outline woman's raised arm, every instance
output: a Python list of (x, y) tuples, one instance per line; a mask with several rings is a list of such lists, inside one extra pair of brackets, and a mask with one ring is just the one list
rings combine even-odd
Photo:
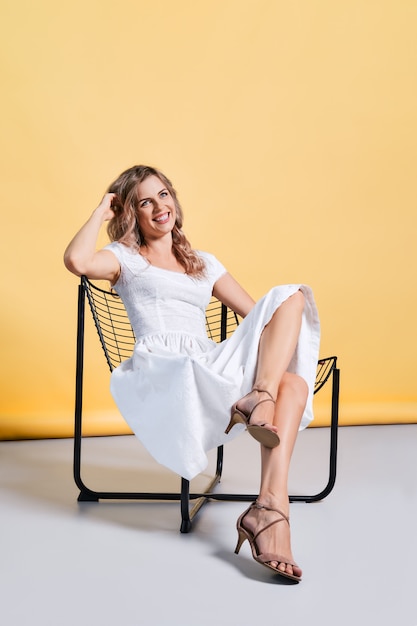
[(120, 265), (116, 257), (112, 252), (104, 250), (96, 251), (97, 239), (101, 228), (104, 223), (114, 217), (114, 215), (111, 205), (115, 193), (106, 193), (101, 202), (84, 225), (73, 238), (69, 244), (64, 254), (64, 263), (67, 269), (78, 276), (85, 275), (90, 278), (108, 280), (113, 284), (116, 282), (120, 272)]

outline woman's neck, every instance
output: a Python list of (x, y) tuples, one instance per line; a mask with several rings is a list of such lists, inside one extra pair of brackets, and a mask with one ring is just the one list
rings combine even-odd
[(159, 240), (154, 242), (150, 242), (140, 247), (140, 254), (152, 265), (160, 268), (183, 273), (184, 272), (184, 268), (177, 260), (173, 252), (172, 239), (170, 241), (166, 240)]

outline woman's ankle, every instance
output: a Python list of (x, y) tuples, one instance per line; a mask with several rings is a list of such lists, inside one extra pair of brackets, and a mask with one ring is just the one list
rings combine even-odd
[(275, 385), (270, 383), (270, 382), (265, 380), (259, 379), (254, 382), (252, 389), (250, 393), (266, 394), (275, 401), (277, 397), (277, 390), (275, 389)]
[(278, 494), (272, 494), (268, 492), (262, 492), (262, 490), (256, 500), (257, 507), (264, 507), (268, 509), (279, 509), (284, 512), (288, 512), (289, 508), (289, 498), (287, 492), (281, 492)]

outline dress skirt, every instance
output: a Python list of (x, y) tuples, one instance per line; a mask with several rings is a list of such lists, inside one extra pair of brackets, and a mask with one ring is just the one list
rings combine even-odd
[(309, 395), (300, 428), (304, 428), (313, 420), (312, 404), (319, 348), (320, 328), (317, 311), (311, 288), (297, 284), (274, 287), (259, 301), (242, 321), (231, 337), (218, 344), (208, 339), (204, 341), (186, 333), (170, 333), (149, 338), (136, 344), (133, 356), (113, 371), (111, 378), (111, 392), (122, 414), (132, 430), (157, 461), (189, 481), (207, 467), (207, 451), (229, 441), (245, 428), (237, 424), (227, 436), (224, 432), (229, 422), (232, 405), (252, 388), (256, 370), (258, 346), (262, 332), (279, 306), (299, 289), (305, 294), (305, 303), (299, 340), (288, 370), (301, 376), (308, 383)]

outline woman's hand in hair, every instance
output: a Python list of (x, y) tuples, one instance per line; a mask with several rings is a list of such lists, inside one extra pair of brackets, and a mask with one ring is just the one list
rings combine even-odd
[(104, 221), (109, 221), (115, 216), (115, 212), (119, 206), (119, 202), (117, 197), (115, 193), (106, 193), (103, 197), (100, 203), (96, 209), (96, 212), (99, 213)]

